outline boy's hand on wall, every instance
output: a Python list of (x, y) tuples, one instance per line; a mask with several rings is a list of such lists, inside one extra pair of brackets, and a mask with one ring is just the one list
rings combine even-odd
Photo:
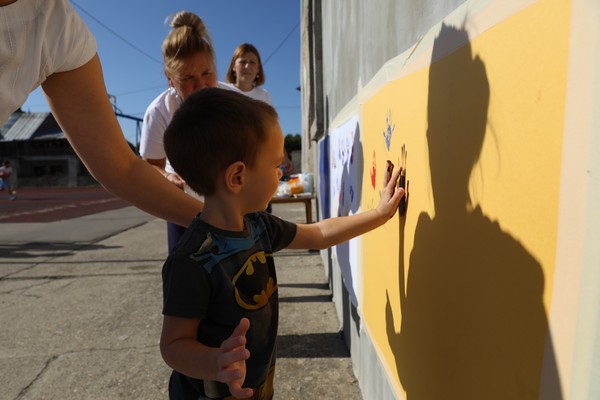
[(394, 164), (388, 160), (387, 163), (387, 168), (384, 176), (383, 189), (381, 193), (381, 198), (376, 210), (381, 216), (387, 220), (393, 216), (398, 208), (401, 199), (404, 195), (404, 189), (400, 188), (396, 189), (400, 175), (403, 168), (399, 168), (394, 172)]
[(231, 395), (237, 398), (247, 398), (253, 396), (253, 390), (249, 388), (242, 388), (246, 375), (246, 361), (250, 356), (249, 351), (245, 348), (246, 342), (246, 334), (250, 325), (248, 318), (242, 318), (230, 337), (223, 342), (220, 347), (220, 354), (218, 358), (218, 380), (227, 384), (229, 388)]

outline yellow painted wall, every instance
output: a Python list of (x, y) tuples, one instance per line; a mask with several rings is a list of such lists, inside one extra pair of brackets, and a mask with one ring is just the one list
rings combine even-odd
[[(408, 392), (408, 399), (480, 399), (537, 398), (546, 339), (549, 343), (547, 314), (552, 300), (551, 286), (555, 266), (558, 208), (567, 70), (570, 11), (570, 1), (542, 0), (488, 29), (442, 59), (382, 87), (360, 107), (365, 166), (362, 203), (367, 210), (377, 205), (386, 158), (398, 164), (402, 144), (408, 150), (407, 171), (410, 192), (408, 214), (403, 220), (397, 216), (384, 227), (363, 236), (363, 297), (361, 303), (362, 316), (399, 392)], [(470, 33), (468, 21), (464, 28), (443, 27), (433, 47), (434, 52)], [(385, 135), (391, 139), (388, 150)]]

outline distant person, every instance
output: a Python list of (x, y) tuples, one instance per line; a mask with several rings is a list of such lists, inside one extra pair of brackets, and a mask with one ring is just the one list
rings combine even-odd
[(266, 80), (265, 73), (262, 64), (259, 52), (254, 45), (247, 43), (243, 43), (237, 47), (233, 54), (226, 76), (226, 80), (230, 86), (237, 88), (244, 94), (254, 99), (263, 101), (272, 106), (272, 99), (270, 94), (263, 86)]
[(280, 166), (280, 168), (282, 172), (282, 176), (281, 180), (285, 181), (289, 180), (290, 177), (293, 172), (293, 164), (287, 148), (284, 145), (284, 160)]
[(0, 19), (2, 23), (2, 40), (0, 44), (0, 63), (2, 70), (0, 77), (0, 123), (4, 123), (12, 113), (22, 105), (32, 91), (41, 85), (53, 114), (70, 143), (91, 173), (109, 191), (154, 215), (186, 226), (203, 206), (200, 202), (169, 184), (146, 163), (134, 154), (125, 139), (110, 103), (104, 82), (95, 39), (68, 0), (0, 0)]
[[(173, 185), (183, 191), (185, 187), (185, 181), (176, 173), (166, 156), (163, 144), (163, 135), (175, 112), (186, 98), (196, 91), (205, 87), (215, 87), (218, 83), (215, 62), (215, 56), (211, 38), (207, 29), (201, 18), (192, 12), (180, 11), (172, 19), (171, 23), (172, 29), (163, 42), (162, 49), (164, 69), (168, 84), (168, 88), (152, 101), (145, 112), (142, 129), (140, 151), (142, 158), (152, 165)], [(185, 226), (167, 221), (167, 233), (169, 253), (174, 247), (185, 230)], [(171, 207), (178, 207), (175, 203)]]
[(160, 347), (164, 361), (174, 369), (169, 384), (170, 398), (239, 398), (272, 399), (278, 319), (278, 295), (273, 253), (287, 247), (299, 249), (321, 249), (341, 243), (383, 225), (395, 214), (404, 191), (395, 189), (401, 170), (393, 171), (393, 165), (389, 160), (380, 201), (376, 208), (359, 214), (323, 220), (313, 224), (297, 224), (283, 220), (263, 211), (277, 188), (281, 173), (284, 139), (275, 110), (266, 103), (250, 99), (237, 92), (208, 87), (190, 96), (175, 115), (164, 136), (165, 150), (174, 167), (192, 188), (205, 196), (204, 209), (195, 219), (165, 263), (163, 271), (164, 316)]
[(0, 191), (6, 189), (9, 195), (9, 199), (12, 200), (16, 199), (16, 191), (12, 187), (11, 183), (10, 178), (12, 174), (12, 169), (10, 161), (5, 160), (0, 167)]
[[(244, 94), (254, 99), (263, 101), (272, 106), (273, 106), (271, 95), (263, 86), (266, 81), (266, 77), (259, 52), (254, 45), (247, 43), (243, 43), (238, 46), (234, 52), (226, 75), (226, 79), (230, 86), (235, 87)], [(293, 171), (293, 165), (286, 148), (284, 148), (284, 158), (280, 167), (282, 171), (282, 180), (288, 180)], [(272, 211), (271, 203), (267, 207), (268, 212)]]

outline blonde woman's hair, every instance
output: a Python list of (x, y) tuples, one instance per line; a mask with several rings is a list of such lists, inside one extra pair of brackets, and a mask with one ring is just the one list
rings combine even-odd
[(171, 20), (170, 25), (173, 29), (169, 33), (163, 42), (162, 46), (162, 50), (165, 72), (170, 76), (175, 75), (181, 67), (184, 59), (199, 53), (209, 53), (215, 65), (215, 55), (211, 39), (208, 31), (201, 18), (192, 12), (184, 11), (179, 11)]

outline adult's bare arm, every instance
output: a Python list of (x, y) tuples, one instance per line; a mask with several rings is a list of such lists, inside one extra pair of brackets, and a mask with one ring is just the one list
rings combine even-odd
[(143, 210), (156, 216), (184, 226), (188, 225), (194, 217), (202, 208), (202, 204), (170, 183), (153, 167), (133, 153), (126, 141), (110, 104), (104, 81), (99, 57), (95, 55), (91, 60), (81, 67), (71, 71), (52, 74), (42, 85), (47, 100), (57, 121), (73, 147), (90, 172), (106, 189)]

